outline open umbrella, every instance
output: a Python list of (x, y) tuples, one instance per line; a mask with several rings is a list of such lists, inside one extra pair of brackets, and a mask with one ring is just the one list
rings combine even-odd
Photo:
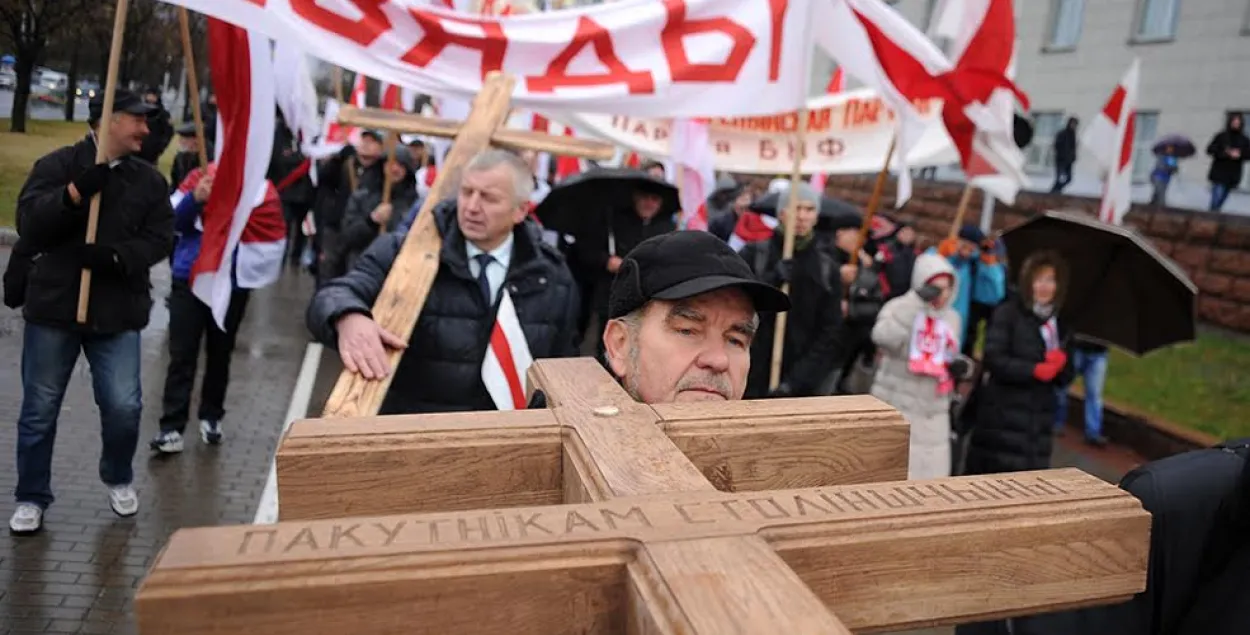
[(1191, 157), (1196, 154), (1196, 148), (1192, 140), (1182, 135), (1176, 134), (1171, 134), (1158, 139), (1155, 143), (1152, 148), (1153, 153), (1157, 155), (1169, 154), (1178, 158), (1186, 158)]
[(1074, 332), (1139, 355), (1177, 343), (1194, 340), (1196, 333), (1196, 287), (1178, 267), (1135, 232), (1123, 227), (1109, 225), (1084, 214), (1050, 211), (1005, 232), (1002, 236), (1015, 277), (1028, 256), (1043, 250), (1057, 251), (1066, 261), (1070, 272), (1065, 302), (1060, 317)]
[(677, 188), (644, 172), (634, 169), (596, 168), (572, 177), (553, 188), (533, 212), (546, 230), (575, 235), (597, 223), (602, 223), (606, 213), (615, 208), (632, 204), (634, 192), (639, 190), (656, 194), (662, 197), (660, 216), (676, 214), (680, 208)]
[[(819, 214), (815, 230), (820, 231), (828, 231), (829, 227), (835, 225), (835, 220), (850, 217), (862, 220), (862, 213), (854, 205), (839, 199), (821, 196)], [(777, 217), (777, 207), (780, 197), (780, 192), (771, 192), (754, 200), (749, 206), (748, 210), (767, 216)]]

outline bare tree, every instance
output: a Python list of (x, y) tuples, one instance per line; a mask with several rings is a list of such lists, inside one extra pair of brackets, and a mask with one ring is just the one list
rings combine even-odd
[(0, 0), (0, 41), (7, 41), (13, 48), (16, 55), (15, 72), (16, 76), (11, 123), (11, 132), (25, 132), (27, 109), (34, 69), (44, 53), (49, 37), (72, 24), (76, 17), (91, 0)]

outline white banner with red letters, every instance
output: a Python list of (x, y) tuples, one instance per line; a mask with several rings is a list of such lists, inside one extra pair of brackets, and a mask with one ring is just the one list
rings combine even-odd
[[(809, 100), (802, 167), (802, 173), (854, 174), (879, 172), (898, 124), (893, 113), (872, 90), (861, 89)], [(791, 111), (782, 114), (711, 119), (709, 133), (716, 169), (729, 172), (763, 174), (789, 174), (793, 167), (798, 112)], [(670, 158), (671, 120), (615, 115), (588, 114), (562, 115), (552, 116), (584, 133), (654, 158)], [(942, 123), (940, 100), (927, 100), (914, 104), (926, 125), (924, 133), (912, 149), (907, 163), (912, 167), (939, 166), (958, 162), (959, 156)]]
[(828, 0), (629, 0), (561, 11), (494, 17), (458, 13), (422, 0), (165, 0), (279, 40), (295, 43), (314, 56), (380, 80), (439, 96), (473, 98), (489, 71), (500, 70), (517, 77), (514, 106), (542, 111), (591, 112), (657, 117), (761, 114), (796, 109), (808, 83), (813, 41), (808, 31), (813, 3)]

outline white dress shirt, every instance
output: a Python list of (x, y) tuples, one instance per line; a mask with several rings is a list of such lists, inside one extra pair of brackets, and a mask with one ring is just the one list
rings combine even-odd
[(510, 233), (504, 242), (490, 252), (486, 252), (471, 242), (466, 241), (466, 250), (470, 274), (476, 279), (480, 274), (480, 266), (476, 256), (483, 253), (489, 253), (493, 259), (488, 265), (486, 273), (492, 298), (498, 298), (500, 288), (503, 284), (510, 264), (514, 241), (514, 236)]

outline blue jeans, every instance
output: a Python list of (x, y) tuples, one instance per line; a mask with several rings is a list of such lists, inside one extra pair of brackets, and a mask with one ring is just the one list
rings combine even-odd
[[(1078, 349), (1073, 352), (1073, 365), (1075, 372), (1083, 378), (1085, 391), (1084, 403), (1085, 407), (1085, 437), (1090, 438), (1101, 436), (1103, 415), (1103, 391), (1105, 383), (1108, 361), (1108, 352), (1091, 352)], [(1068, 399), (1067, 388), (1056, 388), (1058, 400), (1056, 415), (1056, 430), (1066, 424)]]
[(15, 495), (16, 502), (30, 502), (46, 509), (54, 500), (51, 488), (51, 465), (58, 418), (66, 388), (81, 350), (85, 354), (91, 370), (95, 400), (101, 415), (102, 452), (99, 464), (99, 477), (106, 485), (127, 485), (133, 481), (132, 461), (137, 444), (142, 406), (140, 378), (140, 335), (137, 330), (110, 335), (94, 335), (26, 323), (21, 366), (23, 394), (18, 424), (18, 438), (16, 452), (18, 479)]
[(1216, 212), (1220, 212), (1230, 194), (1231, 188), (1225, 184), (1211, 183), (1211, 199), (1209, 211)]

